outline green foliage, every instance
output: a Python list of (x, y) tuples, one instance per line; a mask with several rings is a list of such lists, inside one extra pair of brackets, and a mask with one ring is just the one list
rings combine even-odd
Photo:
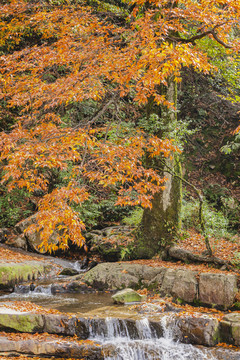
[(218, 184), (210, 184), (204, 191), (204, 193), (207, 199), (215, 209), (220, 210), (224, 216), (228, 219), (229, 224), (228, 225), (229, 228), (233, 230), (235, 229), (236, 230), (240, 225), (239, 221), (240, 205), (239, 201), (231, 196), (230, 191), (226, 188), (222, 187)]
[(72, 205), (72, 206), (76, 212), (77, 211), (79, 215), (79, 217), (83, 222), (86, 226), (87, 229), (91, 228), (97, 225), (98, 225), (98, 220), (101, 214), (99, 204), (96, 203), (96, 199), (92, 196), (88, 201), (86, 201), (80, 205)]
[(29, 216), (34, 212), (34, 204), (30, 200), (30, 196), (27, 192), (22, 189), (15, 189), (9, 193), (7, 190), (4, 190), (0, 198), (0, 227), (11, 227), (16, 225), (16, 223)]
[[(232, 260), (231, 261), (233, 264), (239, 268), (240, 266), (240, 252), (235, 252)], [(240, 306), (240, 303), (239, 304)]]
[(239, 102), (240, 95), (239, 86), (240, 62), (239, 54), (232, 55), (234, 54), (229, 55), (229, 50), (228, 50), (212, 39), (208, 37), (204, 37), (199, 43), (200, 47), (206, 52), (211, 60), (212, 64), (216, 67), (217, 71), (214, 73), (214, 77), (211, 79), (215, 82), (218, 81), (220, 85), (225, 88), (225, 98), (233, 102)]
[[(228, 228), (229, 226), (229, 222), (228, 220), (221, 211), (218, 211), (213, 208), (211, 208), (209, 204), (205, 201), (203, 208), (203, 213), (205, 221), (206, 231), (207, 234), (216, 238), (222, 238), (220, 237), (229, 238), (231, 237), (231, 235)], [(189, 201), (183, 200), (182, 213), (182, 222), (184, 229), (196, 228), (200, 232), (199, 215), (199, 201), (192, 198)]]
[(108, 198), (103, 200), (99, 202), (99, 211), (101, 214), (99, 221), (102, 224), (112, 222), (116, 222), (120, 221), (129, 214), (129, 212), (131, 208), (129, 206), (123, 207), (119, 206), (115, 206), (116, 199), (117, 199), (115, 195), (110, 195)]
[(236, 134), (233, 139), (227, 142), (227, 144), (222, 147), (221, 150), (224, 154), (237, 153), (240, 149), (240, 132)]
[(123, 246), (125, 247), (121, 246), (120, 249), (121, 249), (120, 256), (121, 261), (125, 261), (134, 259), (134, 252), (135, 246), (133, 245), (129, 245), (127, 246)]
[(123, 218), (122, 222), (127, 225), (132, 226), (138, 227), (136, 226), (140, 225), (142, 219), (143, 213), (144, 210), (142, 208), (138, 207), (134, 208), (131, 213), (127, 216)]
[(168, 135), (166, 136), (171, 139), (172, 138), (180, 149), (183, 149), (183, 142), (186, 142), (186, 137), (194, 134), (198, 130), (194, 129), (190, 129), (191, 124), (191, 120), (189, 117), (183, 120), (179, 119), (176, 124), (172, 122), (173, 123), (167, 123), (155, 113), (151, 113), (149, 117), (146, 116), (140, 119), (138, 124), (140, 128), (143, 128), (147, 133), (152, 134), (164, 133)]

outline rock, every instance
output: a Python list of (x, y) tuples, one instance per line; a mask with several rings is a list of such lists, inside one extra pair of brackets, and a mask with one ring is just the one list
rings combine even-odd
[(29, 287), (30, 292), (31, 291), (34, 291), (36, 287), (34, 283), (31, 283)]
[(143, 269), (142, 265), (135, 264), (115, 263), (101, 263), (83, 275), (82, 281), (91, 286), (99, 290), (110, 289), (114, 290), (129, 287), (134, 288), (138, 288), (142, 277)]
[(195, 272), (188, 270), (180, 269), (178, 270), (177, 270), (171, 291), (171, 295), (175, 297), (175, 298), (179, 298), (187, 302), (192, 303), (196, 298), (197, 300), (198, 292), (198, 283), (196, 278), (197, 272)]
[(180, 269), (168, 269), (162, 268), (160, 273), (154, 278), (152, 280), (148, 285), (155, 284), (156, 289), (157, 287), (161, 296), (173, 296), (174, 298), (178, 298), (187, 302), (193, 302), (197, 297), (198, 283), (196, 277), (197, 273), (190, 270)]
[(98, 263), (98, 262), (94, 260), (90, 262), (88, 268), (88, 270), (90, 270), (99, 264)]
[(199, 280), (199, 300), (203, 303), (209, 305), (217, 305), (222, 307), (226, 309), (233, 305), (234, 299), (237, 292), (237, 275), (221, 274), (201, 273)]
[(214, 359), (219, 360), (239, 360), (240, 358), (240, 352), (235, 350), (232, 350), (227, 348), (223, 348), (219, 347), (220, 348), (213, 348), (211, 351), (211, 353)]
[(136, 289), (143, 286), (152, 289), (159, 290), (160, 296), (170, 296), (188, 303), (193, 303), (198, 300), (207, 305), (222, 307), (226, 309), (232, 306), (237, 289), (237, 276), (226, 274), (204, 273), (200, 274), (200, 279), (197, 278), (198, 273), (194, 271), (186, 269), (176, 269), (161, 267), (152, 267), (144, 265), (124, 262), (120, 263), (101, 263), (83, 275), (81, 280), (90, 286), (99, 290), (103, 290), (108, 289), (113, 290), (127, 288), (132, 288)]
[(104, 359), (101, 347), (97, 343), (93, 341), (83, 342), (79, 342), (72, 340), (54, 337), (48, 335), (45, 339), (36, 335), (27, 338), (16, 340), (9, 338), (5, 335), (0, 337), (0, 355), (11, 356), (28, 355), (33, 356), (44, 357), (70, 358), (94, 360), (100, 360)]
[(1, 310), (0, 308), (0, 331), (16, 331), (26, 333), (30, 333), (43, 332), (44, 324), (44, 320), (42, 315), (40, 314), (34, 314), (30, 313), (18, 312), (12, 313), (13, 310), (9, 310), (9, 313), (1, 313), (2, 308)]
[(138, 294), (137, 292), (130, 288), (127, 288), (123, 290), (118, 292), (112, 296), (114, 303), (118, 304), (122, 304), (134, 302), (141, 302), (146, 300), (146, 296)]
[(8, 238), (5, 242), (5, 244), (11, 247), (19, 248), (25, 250), (27, 250), (27, 241), (24, 235), (22, 235), (12, 238)]
[(4, 306), (0, 307), (0, 331), (13, 331), (29, 333), (45, 333), (61, 335), (68, 336), (72, 336), (77, 335), (81, 339), (87, 339), (89, 335), (89, 330), (86, 326), (86, 320), (75, 316), (70, 316), (62, 314), (50, 314), (26, 312), (22, 311), (18, 311), (14, 308)]
[(163, 277), (159, 293), (160, 293), (160, 296), (171, 296), (172, 294), (172, 290), (176, 275), (176, 271), (177, 270), (168, 268), (165, 272)]
[(196, 317), (188, 316), (178, 317), (176, 324), (181, 333), (179, 340), (183, 342), (188, 343), (209, 346), (213, 346), (217, 344), (219, 339), (219, 323), (217, 319), (202, 315)]
[[(165, 274), (166, 273), (168, 269), (166, 268), (157, 268), (158, 272), (156, 276), (154, 278), (154, 273), (153, 276), (149, 281), (146, 282), (144, 279), (144, 282), (148, 288), (153, 289), (160, 291), (160, 289), (162, 285)], [(164, 290), (163, 291), (164, 293)]]
[[(28, 246), (29, 244), (30, 249), (38, 253), (45, 254), (47, 253), (47, 250), (41, 248), (41, 250), (39, 247), (42, 242), (41, 238), (40, 237), (40, 232), (36, 231), (30, 232), (25, 232), (26, 229), (31, 225), (36, 224), (37, 213), (35, 213), (35, 214), (23, 220), (15, 225), (15, 228), (17, 232), (21, 234), (24, 233), (27, 240)], [(50, 235), (49, 241), (53, 244), (57, 244), (58, 242), (58, 234), (55, 230), (51, 236)]]
[(157, 267), (157, 268), (149, 266), (144, 265), (143, 268), (143, 278), (146, 284), (149, 283), (151, 283), (155, 281), (157, 276), (157, 281), (158, 285), (161, 285), (162, 281), (160, 281), (161, 277), (163, 278), (163, 276), (165, 273), (167, 269), (163, 267), (164, 268)]
[(5, 228), (1, 228), (0, 231), (0, 242), (3, 243), (4, 243), (11, 234), (11, 231), (9, 229)]
[(24, 263), (0, 263), (0, 289), (8, 289), (13, 287), (17, 284), (25, 281), (25, 282), (34, 280), (45, 274), (51, 270), (52, 266), (41, 261), (31, 260), (33, 261), (27, 261)]
[(76, 270), (71, 268), (66, 268), (62, 270), (59, 274), (59, 275), (70, 276), (74, 276), (80, 273)]
[(220, 328), (221, 340), (224, 342), (232, 344), (238, 346), (240, 346), (240, 313), (234, 312), (224, 316), (224, 317), (220, 324)]
[(58, 315), (50, 314), (48, 315), (43, 315), (44, 321), (44, 327), (43, 331), (48, 333), (68, 336), (72, 336), (76, 335), (80, 338), (83, 339), (87, 339), (89, 335), (89, 329), (86, 328), (86, 326), (85, 322), (80, 319), (78, 319), (74, 316), (70, 317), (66, 315)]
[(80, 281), (76, 281), (78, 280), (67, 283), (60, 283), (52, 284), (51, 289), (52, 294), (63, 293), (93, 293), (97, 291), (90, 287)]
[(131, 234), (134, 228), (127, 226), (113, 226), (111, 227), (105, 228), (101, 230), (95, 230), (91, 232), (86, 234), (86, 238), (91, 245), (90, 249), (91, 253), (95, 252), (101, 255), (101, 256), (104, 261), (113, 262), (121, 260), (122, 256), (122, 248), (132, 242), (133, 238)]

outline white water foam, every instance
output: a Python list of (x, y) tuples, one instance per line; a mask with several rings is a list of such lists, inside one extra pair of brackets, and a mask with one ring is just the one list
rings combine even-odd
[(157, 334), (156, 330), (152, 329), (147, 318), (136, 321), (134, 334), (138, 336), (135, 340), (131, 338), (132, 334), (130, 334), (127, 322), (125, 320), (110, 318), (101, 321), (101, 323), (97, 324), (97, 319), (93, 320), (89, 324), (92, 329), (91, 334), (91, 339), (99, 342), (102, 344), (105, 354), (105, 360), (217, 360), (208, 350), (201, 350), (191, 345), (185, 344), (175, 341), (177, 334), (179, 330), (174, 325), (174, 319), (172, 315), (165, 315), (162, 319), (163, 336)]

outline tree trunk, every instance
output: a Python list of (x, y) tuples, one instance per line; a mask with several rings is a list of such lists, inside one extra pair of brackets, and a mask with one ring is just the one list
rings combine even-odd
[[(171, 243), (181, 226), (181, 221), (180, 217), (182, 197), (182, 184), (180, 179), (172, 174), (181, 174), (181, 165), (179, 155), (174, 155), (173, 159), (165, 159), (163, 158), (155, 159), (153, 166), (158, 169), (161, 175), (167, 178), (164, 189), (155, 194), (152, 204), (152, 209), (145, 209), (143, 215), (142, 221), (137, 232), (137, 248), (136, 255), (140, 258), (150, 258), (159, 253), (168, 245)], [(177, 121), (176, 111), (163, 107), (161, 110), (161, 119), (163, 123), (163, 131), (159, 131), (158, 135), (162, 137), (168, 138), (173, 129), (176, 129)], [(176, 106), (177, 98), (177, 85), (171, 80), (167, 89), (165, 89), (166, 99)]]

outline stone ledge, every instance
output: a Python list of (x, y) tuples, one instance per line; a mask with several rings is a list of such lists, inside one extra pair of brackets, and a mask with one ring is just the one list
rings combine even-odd
[(103, 263), (88, 271), (81, 279), (82, 281), (96, 289), (102, 290), (106, 289), (115, 290), (130, 287), (135, 289), (145, 287), (156, 290), (162, 296), (170, 296), (188, 303), (200, 303), (204, 305), (227, 309), (231, 307), (234, 303), (235, 296), (238, 290), (237, 285), (237, 275), (217, 273), (201, 273), (199, 276), (198, 272), (186, 269), (176, 269), (164, 267), (152, 267), (147, 265), (120, 263)]

